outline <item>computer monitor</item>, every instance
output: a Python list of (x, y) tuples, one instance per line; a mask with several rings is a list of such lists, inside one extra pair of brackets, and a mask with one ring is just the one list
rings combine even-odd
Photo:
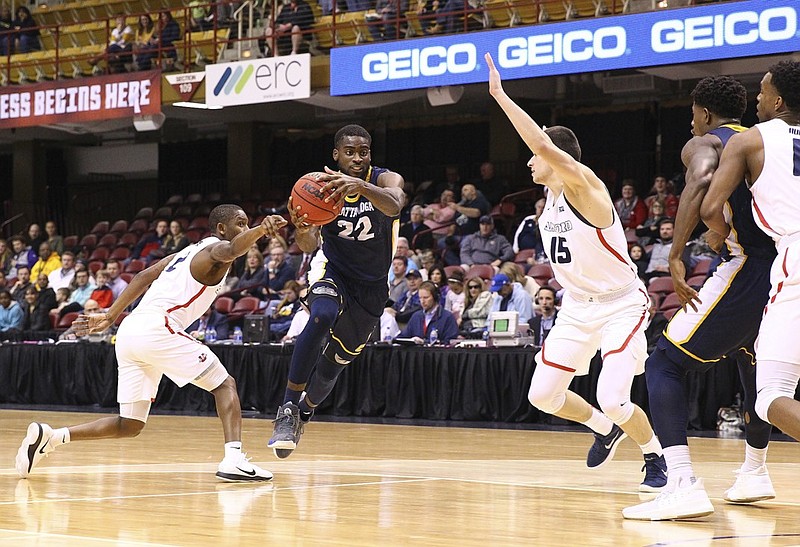
[(268, 343), (270, 337), (269, 316), (252, 314), (244, 316), (243, 323), (243, 343)]
[(488, 322), (488, 330), (490, 338), (512, 338), (516, 336), (518, 328), (519, 312), (515, 311), (497, 311), (490, 314)]

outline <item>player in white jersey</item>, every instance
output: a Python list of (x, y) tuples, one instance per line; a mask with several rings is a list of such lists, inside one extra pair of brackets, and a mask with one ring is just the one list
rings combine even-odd
[(725, 149), (701, 209), (702, 218), (710, 229), (727, 236), (728, 228), (723, 215), (723, 204), (742, 178), (746, 179), (753, 195), (752, 207), (755, 219), (761, 229), (775, 240), (778, 251), (770, 273), (771, 288), (770, 297), (765, 308), (756, 343), (756, 356), (758, 363), (756, 374), (757, 394), (755, 409), (759, 416), (800, 441), (800, 402), (793, 399), (800, 376), (800, 341), (796, 335), (800, 326), (800, 178), (800, 61), (784, 61), (772, 66), (762, 79), (757, 106), (758, 117), (761, 122), (751, 129), (732, 137)]
[(250, 463), (241, 449), (241, 409), (235, 381), (212, 351), (183, 331), (210, 306), (224, 282), (230, 266), (236, 258), (243, 255), (263, 236), (273, 237), (287, 221), (279, 216), (269, 216), (257, 227), (248, 230), (248, 217), (237, 205), (221, 205), (210, 211), (209, 222), (214, 234), (174, 255), (167, 257), (136, 275), (105, 314), (82, 315), (72, 324), (78, 335), (102, 331), (113, 325), (122, 311), (144, 294), (142, 301), (122, 323), (117, 334), (115, 349), (119, 369), (118, 388), (119, 416), (102, 418), (88, 423), (55, 429), (43, 423), (31, 422), (16, 458), (16, 470), (25, 479), (39, 460), (60, 445), (71, 441), (134, 437), (144, 428), (163, 374), (180, 386), (191, 383), (212, 393), (222, 422), (225, 442), (225, 456), (216, 473), (219, 479), (229, 481), (263, 481), (272, 479), (272, 474)]
[[(536, 359), (536, 365), (528, 400), (541, 411), (584, 424), (595, 432), (595, 440), (587, 458), (588, 467), (598, 467), (610, 460), (621, 440), (630, 435), (639, 445), (644, 455), (646, 476), (640, 487), (641, 491), (657, 491), (666, 484), (666, 466), (660, 444), (644, 412), (629, 399), (633, 377), (642, 372), (647, 355), (645, 334), (650, 300), (635, 267), (629, 258), (623, 229), (605, 185), (588, 167), (580, 163), (580, 147), (574, 133), (565, 127), (540, 128), (503, 90), (500, 76), (490, 56), (485, 54), (490, 73), (489, 90), (534, 155), (529, 163), (534, 182), (548, 187), (548, 197), (539, 224), (544, 246), (557, 280), (566, 290), (558, 317)], [(590, 361), (599, 349), (603, 360), (596, 393), (602, 413), (568, 388), (575, 375), (587, 375)]]

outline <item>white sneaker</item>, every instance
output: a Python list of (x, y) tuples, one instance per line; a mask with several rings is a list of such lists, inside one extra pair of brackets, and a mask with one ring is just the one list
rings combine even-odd
[(731, 488), (726, 491), (724, 497), (725, 501), (732, 503), (751, 503), (764, 500), (773, 499), (776, 495), (775, 491), (768, 473), (766, 466), (762, 466), (754, 470), (745, 472), (740, 469), (735, 471), (737, 475), (736, 481)]
[(246, 482), (267, 481), (273, 479), (273, 474), (251, 463), (243, 452), (238, 459), (228, 458), (224, 459), (219, 465), (216, 475), (219, 479), (232, 482)]
[(627, 519), (656, 521), (665, 520), (686, 519), (706, 516), (713, 513), (714, 509), (700, 479), (696, 479), (693, 483), (686, 481), (680, 482), (670, 491), (661, 493), (653, 500), (623, 509), (623, 517)]
[(49, 425), (33, 422), (28, 426), (26, 435), (16, 455), (15, 466), (18, 473), (21, 478), (27, 478), (32, 470), (42, 458), (46, 456), (56, 448), (50, 442), (53, 435), (53, 430)]

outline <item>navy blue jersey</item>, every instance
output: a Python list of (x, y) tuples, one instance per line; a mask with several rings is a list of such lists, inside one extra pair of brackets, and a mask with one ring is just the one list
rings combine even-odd
[[(389, 217), (379, 210), (370, 200), (360, 195), (345, 198), (339, 217), (321, 228), (322, 249), (327, 265), (346, 278), (371, 282), (382, 281), (387, 282), (388, 274), (394, 254), (399, 226), (398, 217)], [(365, 180), (375, 185), (380, 174), (389, 171), (385, 168), (371, 167)]]
[[(761, 230), (755, 222), (752, 211), (752, 195), (745, 182), (741, 182), (728, 199), (728, 205), (730, 209), (730, 218), (726, 210), (726, 217), (731, 227), (731, 234), (726, 241), (731, 254), (742, 254), (753, 257), (772, 260), (777, 254), (774, 241)], [(727, 124), (708, 132), (720, 138), (724, 148), (730, 137), (736, 133), (746, 130), (746, 128), (738, 125)]]

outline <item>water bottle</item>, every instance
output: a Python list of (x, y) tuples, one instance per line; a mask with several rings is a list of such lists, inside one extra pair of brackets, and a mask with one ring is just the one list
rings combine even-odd
[(430, 345), (437, 345), (439, 340), (438, 337), (438, 330), (435, 328), (431, 330), (429, 338)]
[(216, 328), (210, 327), (206, 329), (205, 336), (205, 341), (207, 344), (214, 343), (216, 342), (217, 338)]
[(385, 342), (392, 342), (393, 339), (391, 333), (391, 327), (390, 325), (386, 325), (382, 330), (382, 340)]
[(233, 335), (233, 340), (234, 344), (242, 344), (243, 340), (243, 336), (242, 329), (238, 326), (234, 328)]

